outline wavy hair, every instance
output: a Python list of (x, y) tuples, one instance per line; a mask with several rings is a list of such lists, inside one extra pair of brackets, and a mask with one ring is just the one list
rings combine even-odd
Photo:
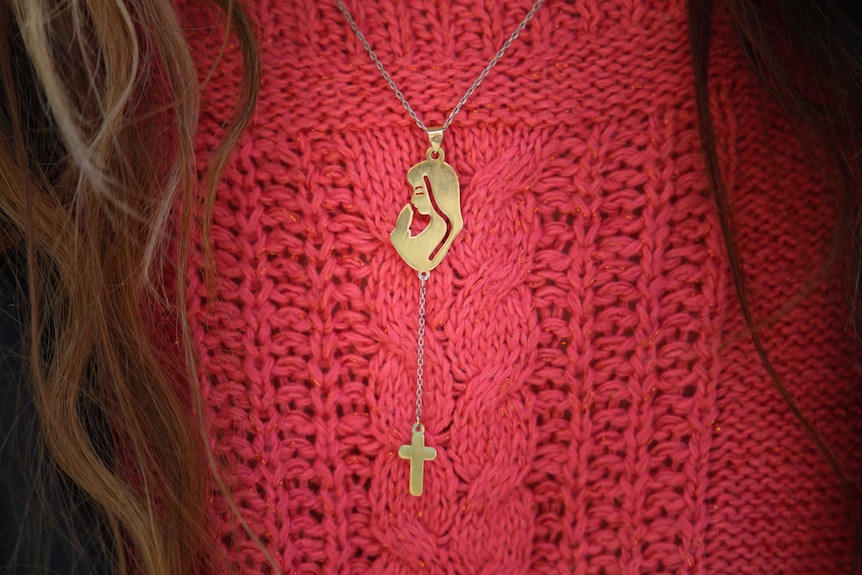
[[(0, 234), (5, 252), (20, 252), (26, 261), (27, 299), (24, 364), (40, 426), (39, 434), (50, 465), (95, 511), (110, 541), (105, 553), (112, 555), (113, 571), (174, 574), (208, 571), (218, 555), (204, 533), (208, 469), (198, 387), (177, 384), (185, 379), (194, 383), (194, 360), (181, 300), (187, 246), (191, 230), (195, 177), (193, 141), (197, 125), (200, 89), (195, 66), (174, 9), (168, 0), (12, 0), (0, 4), (0, 125)], [(249, 118), (256, 98), (258, 62), (250, 23), (238, 5), (229, 0), (212, 2), (225, 15), (226, 29), (240, 38), (246, 72), (236, 112), (207, 171), (208, 205), (229, 152)], [(163, 345), (156, 331), (174, 332), (177, 345)], [(183, 215), (178, 225), (171, 222), (176, 201), (182, 202)], [(177, 238), (178, 254), (166, 257), (171, 238)], [(162, 266), (174, 256), (177, 267)]]

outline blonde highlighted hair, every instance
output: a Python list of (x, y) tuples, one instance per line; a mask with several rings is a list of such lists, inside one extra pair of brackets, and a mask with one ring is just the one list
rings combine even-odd
[[(217, 547), (206, 538), (205, 512), (208, 463), (192, 349), (181, 303), (186, 251), (191, 230), (196, 181), (193, 151), (199, 104), (198, 74), (172, 4), (165, 0), (11, 0), (0, 5), (0, 119), (5, 137), (0, 143), (0, 243), (5, 255), (16, 251), (26, 256), (28, 322), (24, 338), (25, 380), (32, 388), (43, 446), (57, 472), (73, 483), (96, 510), (110, 535), (107, 546), (115, 563), (112, 571), (175, 574), (207, 571), (218, 563)], [(251, 24), (239, 6), (230, 0), (213, 0), (242, 46), (245, 74), (238, 107), (206, 172), (207, 205), (211, 205), (217, 179), (229, 152), (250, 117), (256, 97), (258, 65)], [(168, 238), (175, 238), (179, 253), (177, 269), (162, 269)], [(161, 345), (154, 329), (174, 329), (176, 345)], [(179, 200), (184, 215), (178, 226), (170, 221)]]

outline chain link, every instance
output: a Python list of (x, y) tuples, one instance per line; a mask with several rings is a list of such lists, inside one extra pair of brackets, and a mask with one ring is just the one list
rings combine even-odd
[[(536, 0), (531, 9), (516, 29), (504, 43), (449, 114), (442, 128), (443, 133), (449, 127), (455, 116), (461, 109), (494, 67), (541, 7), (545, 0)], [(342, 0), (337, 0), (338, 7), (345, 17), (351, 28), (369, 55), (378, 70), (410, 116), (421, 130), (428, 134), (429, 130), (410, 105), (388, 72), (387, 72), (344, 4)]]
[(416, 424), (420, 423), (422, 411), (424, 374), (424, 347), (425, 343), (424, 339), (426, 322), (425, 317), (426, 294), (427, 292), (426, 282), (430, 276), (430, 272), (419, 272), (418, 276), (421, 282), (419, 304), (419, 322), (417, 343), (418, 347), (417, 372), (416, 411)]

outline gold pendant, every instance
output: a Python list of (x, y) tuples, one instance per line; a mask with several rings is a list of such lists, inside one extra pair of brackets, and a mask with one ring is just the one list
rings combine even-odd
[[(408, 265), (419, 272), (429, 272), (443, 260), (455, 238), (463, 228), (460, 200), (460, 189), (457, 176), (453, 168), (444, 161), (445, 155), (441, 147), (443, 129), (428, 130), (431, 146), (426, 153), (426, 160), (415, 165), (408, 171), (407, 177), (413, 192), (410, 202), (402, 208), (390, 237), (395, 248)], [(424, 229), (414, 235), (411, 231), (414, 215), (414, 208), (417, 213), (430, 217), (430, 221)]]
[(402, 445), (398, 451), (399, 457), (410, 460), (410, 472), (409, 490), (412, 496), (419, 496), (423, 493), (424, 477), (424, 461), (435, 459), (437, 454), (436, 449), (425, 446), (424, 439), (424, 426), (418, 422), (413, 425), (411, 443), (410, 445)]

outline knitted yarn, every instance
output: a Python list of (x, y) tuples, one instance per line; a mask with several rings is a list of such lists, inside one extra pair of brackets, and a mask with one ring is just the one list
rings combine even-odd
[[(202, 360), (201, 377), (213, 450), (228, 470), (227, 482), (245, 519), (284, 573), (429, 573), (434, 574), (849, 573), (853, 533), (840, 483), (773, 388), (742, 324), (699, 150), (685, 3), (637, 0), (549, 0), (457, 117), (445, 138), (446, 158), (460, 176), (464, 229), (428, 282), (424, 408), (427, 444), (438, 449), (437, 459), (425, 465), (425, 494), (408, 495), (409, 464), (397, 456), (414, 418), (418, 280), (388, 241), (396, 217), (411, 195), (405, 172), (424, 157), (428, 140), (408, 117), (331, 1), (255, 1), (249, 8), (259, 27), (263, 79), (257, 115), (219, 187), (212, 232), (217, 270), (216, 300), (207, 295), (200, 244), (193, 245), (187, 299)], [(724, 20), (718, 19), (712, 60), (711, 95), (752, 296), (770, 353), (788, 387), (848, 467), (851, 478), (860, 472), (860, 369), (846, 329), (840, 289), (830, 283), (786, 309), (823, 261), (834, 212), (811, 161), (750, 73)], [(427, 125), (439, 124), (528, 10), (532, 0), (414, 2), (346, 1), (377, 54)], [(230, 45), (205, 93), (200, 160), (230, 109), (241, 68), (235, 47)], [(212, 530), (243, 574), (273, 573), (261, 549), (250, 540), (218, 496), (211, 505)], [(212, 33), (212, 15), (191, 2), (179, 4), (204, 75), (221, 46), (221, 32)]]

